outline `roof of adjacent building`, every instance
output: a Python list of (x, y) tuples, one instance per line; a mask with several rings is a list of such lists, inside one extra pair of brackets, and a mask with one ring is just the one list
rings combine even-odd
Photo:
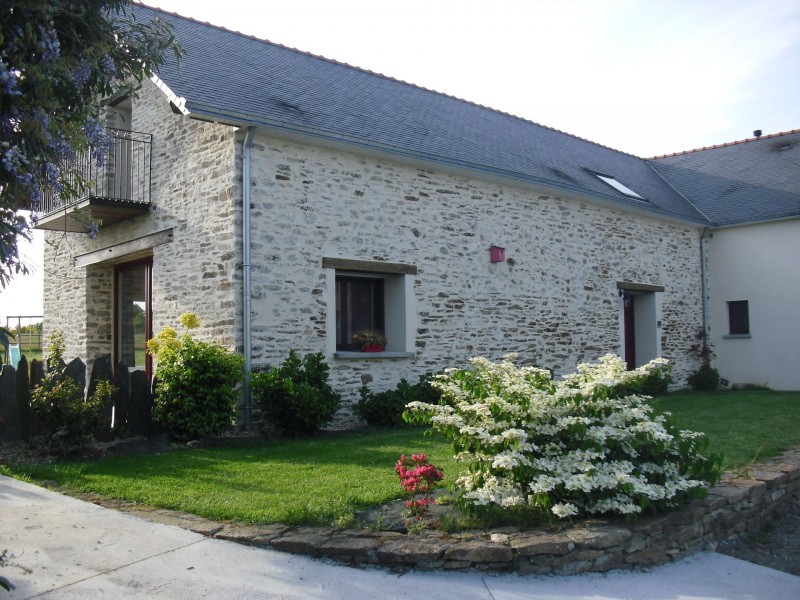
[(652, 160), (653, 166), (714, 223), (723, 226), (800, 217), (800, 129), (721, 145), (659, 157)]
[[(711, 226), (718, 212), (697, 209), (696, 193), (705, 191), (699, 176), (689, 177), (680, 164), (670, 164), (668, 157), (651, 162), (527, 120), (365, 70), (153, 8), (136, 5), (131, 9), (141, 21), (158, 16), (173, 24), (176, 37), (187, 54), (179, 62), (170, 56), (157, 74), (192, 115), (234, 124), (263, 126), (292, 135), (308, 136), (329, 143), (338, 143), (492, 177), (535, 185), (662, 217)], [(639, 200), (599, 179), (598, 174), (612, 177), (643, 198)]]

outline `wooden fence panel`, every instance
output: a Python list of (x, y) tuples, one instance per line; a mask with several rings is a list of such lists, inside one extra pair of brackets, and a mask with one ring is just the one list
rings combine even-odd
[(130, 414), (131, 410), (130, 403), (131, 399), (130, 378), (128, 367), (122, 362), (118, 362), (116, 368), (116, 372), (114, 378), (113, 383), (117, 389), (114, 400), (114, 431), (119, 435), (125, 435), (130, 433)]
[(16, 441), (22, 439), (22, 429), (19, 414), (19, 406), (16, 399), (16, 369), (9, 365), (5, 365), (0, 373), (0, 439), (8, 441)]
[(145, 372), (137, 370), (130, 374), (130, 404), (129, 433), (132, 435), (140, 435), (149, 436), (156, 432), (152, 419), (153, 400), (148, 379)]
[[(99, 381), (109, 381), (113, 383), (114, 378), (109, 354), (96, 358), (91, 371), (87, 393), (87, 397), (91, 397), (96, 391)], [(103, 418), (101, 427), (96, 433), (96, 437), (101, 440), (107, 441), (113, 438), (112, 426), (114, 400), (112, 396), (103, 408)]]
[[(29, 390), (33, 390), (36, 386), (40, 385), (44, 377), (44, 370), (45, 364), (43, 360), (33, 359), (30, 364), (29, 377)], [(31, 436), (35, 436), (40, 435), (45, 431), (42, 423), (33, 413), (31, 416), (31, 426), (29, 434)]]
[[(157, 429), (152, 420), (153, 401), (149, 382), (145, 373), (141, 370), (130, 373), (126, 365), (119, 363), (114, 374), (109, 356), (103, 356), (94, 361), (87, 392), (90, 396), (95, 390), (99, 380), (109, 380), (117, 387), (118, 391), (110, 404), (106, 407), (102, 426), (95, 433), (99, 439), (110, 439), (115, 436), (148, 436), (156, 433)], [(45, 373), (44, 362), (34, 359), (29, 363), (23, 355), (16, 369), (6, 365), (0, 372), (0, 441), (15, 441), (27, 439), (43, 432), (42, 426), (31, 412), (31, 390), (43, 380)], [(65, 366), (66, 371), (82, 388), (86, 389), (86, 365), (77, 358)]]
[(19, 361), (17, 369), (15, 394), (19, 413), (21, 434), (23, 439), (27, 439), (31, 436), (33, 417), (30, 403), (31, 399), (30, 370), (27, 359), (23, 354)]
[(32, 359), (30, 366), (30, 389), (34, 388), (40, 384), (44, 377), (44, 364), (42, 360)]
[(76, 358), (66, 365), (65, 374), (70, 377), (79, 385), (80, 389), (85, 390), (86, 388), (86, 365), (80, 358)]

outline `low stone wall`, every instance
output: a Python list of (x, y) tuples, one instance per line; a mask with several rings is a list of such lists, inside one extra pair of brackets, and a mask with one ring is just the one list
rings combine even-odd
[(445, 534), (433, 531), (416, 534), (354, 529), (291, 527), (279, 524), (263, 525), (222, 524), (196, 517), (160, 510), (142, 515), (155, 520), (175, 524), (208, 536), (251, 545), (333, 559), (351, 565), (371, 564), (397, 568), (499, 571), (513, 571), (523, 574), (572, 574), (657, 565), (680, 559), (694, 552), (716, 549), (717, 544), (735, 534), (761, 529), (771, 517), (800, 504), (800, 448), (766, 462), (758, 464), (739, 474), (726, 474), (718, 485), (710, 489), (707, 499), (691, 502), (684, 511), (641, 518), (628, 523), (620, 520), (590, 520), (567, 526), (523, 531), (515, 528)]

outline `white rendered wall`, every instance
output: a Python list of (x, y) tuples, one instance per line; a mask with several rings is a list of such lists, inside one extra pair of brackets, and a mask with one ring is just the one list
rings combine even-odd
[[(775, 390), (800, 390), (800, 220), (789, 221), (716, 230), (709, 242), (710, 307), (711, 313), (711, 339), (717, 355), (714, 365), (731, 384), (764, 384)], [(727, 301), (747, 300), (749, 304), (750, 337), (726, 337), (729, 331)]]

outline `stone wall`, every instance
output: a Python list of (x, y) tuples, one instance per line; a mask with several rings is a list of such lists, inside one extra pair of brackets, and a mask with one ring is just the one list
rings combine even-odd
[[(616, 283), (626, 281), (662, 286), (660, 343), (663, 355), (673, 361), (675, 380), (682, 383), (695, 366), (685, 352), (702, 320), (698, 229), (537, 192), (408, 166), (396, 162), (257, 136), (253, 149), (253, 363), (277, 364), (292, 346), (302, 352), (325, 351), (331, 366), (334, 385), (352, 398), (362, 381), (372, 379), (375, 390), (393, 387), (402, 376), (414, 382), (418, 374), (464, 363), (469, 357), (480, 354), (494, 359), (513, 351), (524, 361), (552, 368), (559, 374), (572, 371), (579, 362), (595, 360), (607, 352), (622, 353), (621, 302)], [(322, 257), (411, 264), (417, 267), (414, 284), (413, 358), (337, 358), (330, 325), (334, 299)], [(489, 263), (489, 248), (492, 243), (506, 248), (506, 263)]]
[[(256, 136), (252, 154), (252, 270), (253, 364), (259, 366), (279, 364), (293, 347), (302, 353), (323, 351), (331, 367), (332, 383), (351, 402), (365, 380), (376, 390), (394, 387), (402, 377), (414, 382), (419, 374), (465, 364), (475, 354), (495, 358), (518, 351), (521, 361), (552, 368), (560, 375), (609, 352), (622, 353), (622, 303), (616, 284), (625, 281), (661, 286), (658, 339), (662, 355), (673, 361), (675, 381), (682, 383), (695, 365), (685, 352), (702, 321), (698, 229), (641, 215), (516, 187), (419, 168), (381, 158)], [(173, 227), (173, 242), (153, 247), (153, 331), (175, 324), (181, 312), (195, 311), (206, 324), (197, 335), (242, 351), (241, 192), (241, 130), (173, 114), (163, 93), (147, 81), (132, 104), (132, 129), (152, 133), (152, 208), (149, 214), (101, 229), (95, 241), (84, 235), (49, 233), (45, 258), (45, 334), (61, 328), (67, 336), (67, 354), (89, 357), (111, 352), (113, 315), (113, 264), (106, 262), (79, 269), (72, 266), (75, 257)], [(417, 269), (410, 282), (407, 356), (337, 357), (333, 330), (335, 303), (331, 270), (322, 267), (322, 257), (413, 264)], [(506, 262), (489, 262), (489, 245), (506, 247)], [(345, 408), (338, 423), (353, 423)]]
[(111, 353), (113, 317), (113, 265), (127, 261), (125, 257), (81, 268), (72, 266), (75, 257), (170, 228), (174, 230), (173, 242), (153, 247), (153, 327), (155, 333), (165, 326), (176, 326), (178, 316), (184, 312), (196, 312), (205, 323), (197, 337), (212, 339), (232, 348), (241, 343), (239, 311), (234, 308), (235, 298), (241, 296), (240, 246), (237, 242), (241, 209), (235, 170), (235, 128), (190, 119), (172, 114), (166, 96), (149, 81), (145, 81), (133, 102), (131, 129), (152, 134), (151, 210), (149, 214), (102, 228), (94, 241), (84, 234), (46, 233), (44, 303), (46, 336), (56, 330), (64, 330), (67, 344), (66, 353), (87, 358)]

